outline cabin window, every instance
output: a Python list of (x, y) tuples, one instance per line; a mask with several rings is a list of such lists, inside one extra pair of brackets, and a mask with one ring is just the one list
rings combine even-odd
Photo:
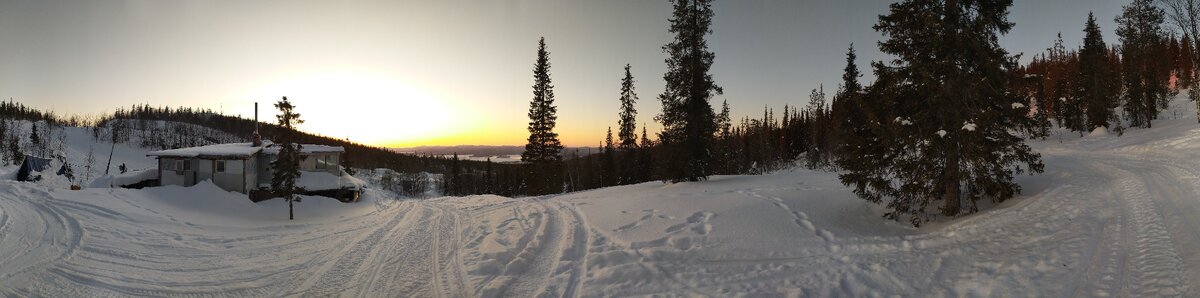
[(316, 169), (327, 169), (331, 168), (331, 164), (329, 162), (329, 155), (321, 154), (323, 155), (318, 155), (316, 158)]
[(167, 171), (174, 171), (179, 172), (184, 171), (191, 170), (191, 162), (179, 159), (167, 159), (162, 161), (162, 170)]
[(222, 160), (219, 160), (215, 162), (215, 172), (220, 173), (225, 173), (226, 171), (226, 162)]
[(338, 159), (338, 155), (334, 154), (330, 154), (332, 155), (328, 155), (328, 159), (327, 164), (330, 169), (336, 169), (339, 163)]

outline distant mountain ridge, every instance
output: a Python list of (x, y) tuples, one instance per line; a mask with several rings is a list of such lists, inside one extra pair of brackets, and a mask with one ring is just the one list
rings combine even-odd
[[(451, 146), (424, 146), (395, 148), (391, 148), (391, 150), (402, 153), (409, 153), (421, 155), (450, 155), (454, 154), (482, 156), (493, 156), (520, 155), (524, 150), (524, 146), (510, 145), (455, 145)], [(563, 155), (568, 155), (575, 150), (579, 150), (581, 156), (590, 150), (595, 151), (597, 148), (577, 147), (568, 147), (563, 150)]]

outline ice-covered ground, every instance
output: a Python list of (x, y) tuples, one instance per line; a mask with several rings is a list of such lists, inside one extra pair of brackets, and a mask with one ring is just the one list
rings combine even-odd
[(919, 229), (881, 219), (882, 209), (858, 199), (830, 173), (794, 170), (759, 176), (719, 176), (705, 182), (673, 184), (649, 183), (539, 198), (469, 197), (395, 201), (389, 194), (370, 189), (358, 205), (310, 196), (297, 205), (297, 221), (286, 221), (287, 205), (277, 200), (254, 203), (205, 183), (191, 188), (163, 187), (138, 190), (104, 189), (66, 190), (0, 180), (0, 295), (74, 296), (216, 294), (234, 296), (336, 295), (341, 296), (628, 296), (651, 295), (719, 296), (1007, 296), (1011, 297), (1200, 296), (1200, 130), (1189, 102), (1177, 101), (1174, 108), (1152, 129), (1132, 129), (1124, 135), (1064, 133), (1032, 144), (1045, 158), (1046, 174), (1017, 178), (1025, 191), (1017, 198), (974, 215), (940, 220)]

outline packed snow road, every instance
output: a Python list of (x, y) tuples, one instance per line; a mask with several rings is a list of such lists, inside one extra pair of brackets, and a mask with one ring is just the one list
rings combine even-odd
[(310, 197), (297, 204), (297, 221), (286, 221), (286, 204), (275, 200), (256, 204), (209, 184), (180, 188), (58, 190), (35, 184), (0, 181), (0, 295), (73, 297), (84, 296), (409, 296), (432, 297), (497, 296), (629, 296), (669, 294), (691, 296), (1022, 296), (1027, 297), (1200, 296), (1200, 131), (1191, 120), (1156, 124), (1155, 130), (1135, 130), (1122, 137), (1103, 136), (1034, 142), (1046, 161), (1046, 174), (1019, 178), (1023, 195), (970, 216), (939, 220), (919, 229), (881, 219), (882, 209), (854, 197), (831, 173), (796, 170), (761, 176), (721, 176), (705, 182), (676, 184), (647, 183), (541, 198), (468, 197), (397, 201), (384, 192), (370, 191), (358, 205)]
[[(563, 294), (576, 293), (584, 270), (563, 272), (559, 266), (578, 259), (586, 250), (586, 231), (577, 210), (555, 202), (519, 201), (495, 197), (476, 197), (481, 201), (504, 201), (493, 206), (486, 203), (467, 206), (444, 199), (426, 201), (381, 199), (374, 192), (366, 203), (348, 206), (311, 197), (300, 203), (299, 222), (282, 221), (287, 206), (277, 203), (260, 207), (232, 194), (224, 195), (208, 184), (192, 189), (173, 187), (145, 191), (119, 190), (49, 191), (39, 185), (0, 181), (0, 292), (6, 294), (65, 297), (123, 295), (168, 296), (202, 294), (241, 296), (337, 295), (342, 296), (534, 296), (551, 287), (561, 288)], [(519, 216), (497, 226), (477, 227), (479, 215)], [(214, 193), (211, 207), (195, 212), (196, 200)], [(497, 248), (484, 240), (513, 241)], [(311, 210), (318, 208), (340, 209), (333, 212)], [(488, 266), (473, 266), (470, 273), (466, 265), (482, 263)], [(494, 228), (504, 235), (490, 236)], [(222, 213), (225, 208), (246, 208)]]

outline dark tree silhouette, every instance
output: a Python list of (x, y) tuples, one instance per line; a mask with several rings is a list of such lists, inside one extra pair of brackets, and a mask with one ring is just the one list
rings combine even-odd
[(1082, 102), (1086, 108), (1087, 123), (1086, 130), (1102, 127), (1108, 129), (1110, 122), (1120, 124), (1113, 110), (1117, 107), (1120, 93), (1121, 83), (1116, 76), (1115, 71), (1108, 61), (1108, 50), (1099, 27), (1096, 23), (1093, 15), (1090, 12), (1085, 27), (1085, 37), (1083, 47), (1079, 54), (1079, 67), (1075, 76), (1076, 80), (1074, 85), (1075, 100)]
[(927, 220), (926, 206), (941, 200), (943, 215), (957, 215), (963, 211), (963, 198), (970, 204), (968, 211), (977, 210), (973, 203), (982, 198), (1002, 201), (1012, 197), (1021, 188), (1011, 180), (1014, 173), (1043, 171), (1040, 156), (1031, 150), (1020, 135), (1021, 130), (1032, 130), (1035, 124), (1026, 114), (1028, 108), (1017, 105), (1023, 99), (1009, 89), (1015, 80), (1016, 59), (998, 45), (999, 35), (1007, 33), (1014, 25), (1006, 19), (1012, 0), (908, 0), (891, 4), (889, 13), (880, 17), (875, 29), (887, 38), (879, 44), (881, 51), (897, 58), (889, 65), (875, 63), (876, 81), (865, 103), (883, 105), (869, 109), (886, 113), (869, 113), (876, 123), (866, 125), (868, 139), (853, 140), (847, 144), (863, 146), (863, 157), (846, 166), (847, 173), (840, 176), (843, 183), (853, 186), (861, 198), (876, 202), (889, 197), (887, 218), (898, 219), (906, 215), (915, 226)]
[(625, 73), (621, 86), (621, 94), (619, 99), (621, 106), (619, 114), (619, 145), (620, 173), (617, 178), (617, 184), (627, 184), (637, 180), (636, 168), (638, 147), (637, 143), (636, 124), (636, 118), (637, 112), (635, 105), (638, 98), (634, 86), (634, 79), (631, 73), (631, 66), (628, 64), (624, 67)]
[(1163, 45), (1167, 42), (1162, 26), (1164, 19), (1164, 12), (1153, 4), (1153, 0), (1136, 0), (1123, 7), (1123, 13), (1115, 19), (1118, 24), (1117, 34), (1121, 40), (1122, 71), (1125, 84), (1124, 105), (1131, 126), (1152, 127), (1152, 120), (1156, 119), (1159, 111), (1166, 107), (1169, 91), (1169, 71), (1164, 71), (1168, 68)]
[(706, 180), (711, 171), (712, 153), (711, 148), (716, 130), (715, 114), (709, 102), (712, 97), (723, 93), (722, 88), (715, 84), (709, 71), (716, 55), (709, 51), (705, 36), (711, 32), (710, 27), (714, 13), (711, 6), (712, 0), (673, 0), (674, 13), (670, 20), (669, 32), (675, 34), (675, 39), (662, 48), (670, 56), (666, 60), (668, 71), (663, 75), (667, 85), (659, 97), (664, 111), (655, 118), (664, 125), (659, 138), (665, 152), (662, 156), (664, 160), (663, 179), (670, 182)]
[(277, 117), (277, 125), (285, 129), (283, 133), (278, 136), (278, 145), (280, 149), (276, 160), (271, 162), (272, 170), (271, 189), (274, 194), (282, 196), (288, 202), (289, 210), (289, 220), (294, 219), (294, 211), (293, 202), (300, 202), (299, 194), (303, 192), (304, 188), (296, 186), (296, 180), (300, 175), (301, 144), (296, 143), (295, 138), (291, 132), (296, 126), (305, 122), (300, 119), (300, 114), (294, 112), (294, 105), (285, 97), (273, 105), (281, 112)]
[(533, 96), (528, 114), (530, 121), (528, 127), (530, 134), (521, 160), (530, 164), (530, 172), (528, 185), (530, 194), (547, 194), (561, 191), (562, 182), (561, 175), (562, 170), (560, 164), (562, 146), (554, 129), (557, 119), (557, 108), (554, 103), (555, 99), (550, 74), (549, 54), (546, 49), (544, 38), (540, 38), (538, 43), (537, 58), (533, 69), (535, 82), (533, 86)]

